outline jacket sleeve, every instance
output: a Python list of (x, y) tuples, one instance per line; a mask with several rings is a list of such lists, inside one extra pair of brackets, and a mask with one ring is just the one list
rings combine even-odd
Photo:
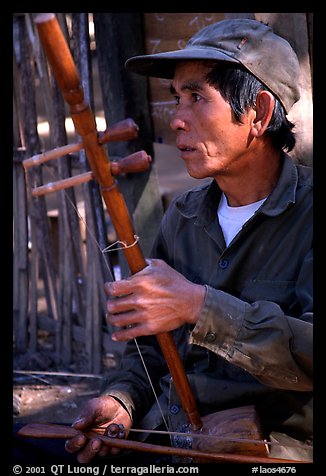
[(301, 308), (301, 315), (297, 317), (286, 316), (278, 304), (268, 301), (256, 301), (250, 304), (225, 292), (206, 286), (206, 297), (201, 315), (190, 336), (190, 342), (204, 347), (222, 357), (231, 363), (245, 369), (261, 382), (275, 388), (302, 391), (312, 391), (313, 338), (312, 250), (304, 261), (296, 285), (296, 295)]

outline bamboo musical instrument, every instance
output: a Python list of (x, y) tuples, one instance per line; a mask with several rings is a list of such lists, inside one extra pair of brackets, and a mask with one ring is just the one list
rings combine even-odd
[[(127, 262), (132, 274), (136, 273), (148, 266), (139, 245), (135, 240), (135, 233), (130, 215), (124, 199), (111, 172), (110, 160), (106, 151), (99, 143), (94, 115), (89, 105), (85, 102), (83, 89), (77, 69), (66, 41), (55, 15), (51, 13), (37, 14), (35, 20), (40, 40), (53, 71), (55, 78), (70, 109), (71, 116), (77, 133), (81, 136), (86, 154), (94, 176), (98, 183), (109, 214), (119, 240), (127, 245), (123, 250)], [(162, 333), (156, 336), (168, 366), (180, 400), (191, 425), (195, 429), (201, 429), (202, 423), (199, 412), (186, 374), (179, 354), (171, 333)]]

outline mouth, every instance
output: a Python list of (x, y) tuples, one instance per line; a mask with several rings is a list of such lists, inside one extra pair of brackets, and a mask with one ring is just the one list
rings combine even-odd
[(177, 144), (177, 148), (182, 152), (194, 151), (196, 149), (192, 147), (190, 147), (188, 146), (183, 144), (179, 144), (178, 146)]
[(181, 153), (181, 158), (184, 159), (190, 154), (196, 151), (196, 149), (192, 147), (187, 146), (182, 144), (181, 146), (181, 144), (177, 146)]

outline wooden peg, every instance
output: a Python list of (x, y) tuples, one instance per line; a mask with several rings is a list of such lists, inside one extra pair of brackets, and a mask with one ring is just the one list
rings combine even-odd
[[(129, 140), (136, 138), (138, 134), (139, 128), (137, 124), (130, 117), (114, 124), (102, 132), (98, 132), (98, 142), (102, 145), (108, 142), (113, 142)], [(23, 161), (23, 165), (25, 170), (29, 168), (58, 158), (78, 151), (83, 149), (83, 143), (79, 142), (62, 146), (40, 154), (37, 154)]]
[[(116, 162), (111, 162), (111, 173), (114, 175), (120, 175), (126, 173), (137, 173), (145, 171), (148, 169), (152, 160), (150, 156), (144, 151), (138, 151)], [(48, 183), (42, 186), (37, 187), (32, 190), (32, 195), (36, 197), (61, 190), (87, 182), (95, 178), (93, 172), (89, 171), (75, 176), (53, 182)]]

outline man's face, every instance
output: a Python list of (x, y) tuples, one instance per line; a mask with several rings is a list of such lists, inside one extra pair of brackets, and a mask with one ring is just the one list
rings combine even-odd
[(242, 118), (243, 123), (236, 122), (232, 115), (231, 108), (218, 91), (206, 82), (205, 78), (209, 68), (200, 61), (190, 61), (178, 64), (171, 87), (171, 93), (176, 97), (176, 109), (175, 114), (170, 124), (172, 128), (176, 133), (176, 144), (181, 153), (181, 157), (185, 162), (189, 175), (195, 178), (203, 178), (210, 177), (217, 178), (223, 176), (238, 175), (244, 167), (248, 166), (249, 158), (252, 154), (250, 150), (251, 140), (250, 129), (251, 116), (250, 112)]

